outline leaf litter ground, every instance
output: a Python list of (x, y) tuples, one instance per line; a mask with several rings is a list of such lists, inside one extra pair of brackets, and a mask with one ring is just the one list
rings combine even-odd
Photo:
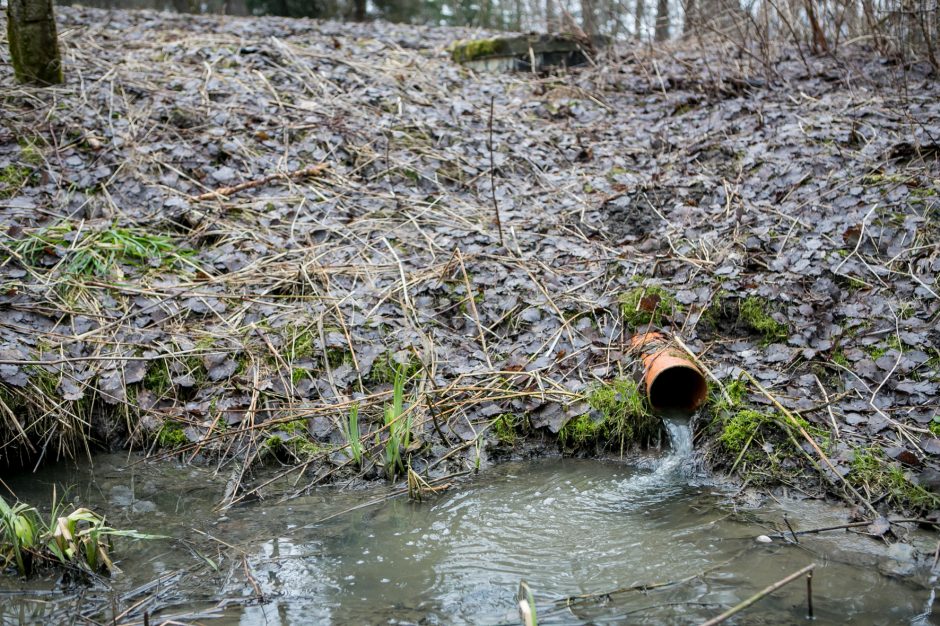
[[(141, 446), (232, 466), (231, 504), (258, 491), (248, 480), (256, 461), (281, 462), (299, 491), (317, 482), (381, 474), (377, 465), (352, 466), (345, 430), (351, 406), (358, 406), (366, 457), (379, 461), (386, 436), (382, 416), (397, 370), (410, 375), (406, 404), (416, 438), (407, 452), (426, 487), (510, 452), (496, 425), (523, 428), (535, 450), (557, 449), (556, 435), (567, 421), (591, 411), (585, 393), (629, 370), (628, 339), (649, 317), (677, 334), (727, 388), (746, 373), (755, 378), (731, 404), (714, 401), (697, 422), (697, 445), (713, 465), (731, 467), (753, 483), (784, 484), (809, 493), (840, 492), (856, 504), (910, 505), (891, 489), (914, 488), (920, 510), (937, 509), (940, 360), (938, 220), (940, 216), (940, 89), (928, 68), (882, 61), (865, 49), (809, 60), (783, 48), (766, 64), (725, 45), (619, 46), (590, 67), (547, 76), (472, 73), (448, 60), (447, 45), (479, 32), (377, 23), (356, 25), (273, 18), (242, 19), (61, 8), (67, 85), (50, 89), (8, 88), (0, 112), (0, 391), (7, 465), (84, 453), (86, 442)], [(785, 414), (773, 402), (794, 413), (824, 452), (820, 458), (806, 440), (776, 441), (769, 433)], [(750, 424), (739, 441), (728, 425)], [(4, 57), (2, 81), (14, 84)], [(494, 219), (498, 206), (504, 246)]]

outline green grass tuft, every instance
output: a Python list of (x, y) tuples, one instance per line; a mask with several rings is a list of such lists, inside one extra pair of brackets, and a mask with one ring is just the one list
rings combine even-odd
[(151, 264), (162, 266), (178, 261), (190, 262), (184, 258), (189, 254), (179, 248), (169, 237), (152, 234), (137, 228), (123, 228), (114, 226), (104, 230), (73, 231), (71, 225), (66, 223), (48, 227), (11, 243), (11, 247), (29, 264), (38, 266), (45, 256), (59, 257), (63, 271), (67, 274), (77, 276), (101, 276), (122, 275), (120, 264), (140, 265)]
[(389, 479), (394, 480), (399, 473), (406, 471), (401, 455), (402, 448), (406, 450), (410, 446), (413, 412), (404, 413), (404, 386), (407, 379), (404, 366), (397, 373), (393, 385), (393, 399), (391, 404), (386, 404), (384, 408), (384, 421), (386, 429), (386, 444), (385, 469)]
[(0, 571), (6, 570), (8, 565), (13, 564), (18, 575), (24, 577), (35, 573), (44, 566), (57, 565), (74, 568), (87, 573), (111, 572), (115, 569), (110, 556), (113, 547), (111, 539), (115, 536), (143, 539), (160, 538), (155, 535), (147, 535), (131, 530), (118, 530), (107, 526), (104, 517), (86, 508), (79, 508), (66, 512), (65, 504), (53, 495), (53, 505), (47, 522), (36, 508), (21, 502), (10, 504), (0, 495), (0, 556), (4, 561), (0, 567)]
[(362, 467), (362, 462), (364, 451), (358, 421), (358, 416), (359, 404), (352, 404), (349, 409), (348, 418), (343, 428), (343, 434), (346, 440), (349, 450), (349, 455), (351, 459), (357, 467)]

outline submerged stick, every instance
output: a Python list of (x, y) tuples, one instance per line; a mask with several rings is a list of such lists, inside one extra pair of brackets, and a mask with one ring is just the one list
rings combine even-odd
[[(867, 526), (871, 525), (871, 521), (864, 521), (860, 522), (855, 522), (831, 526), (795, 531), (791, 530), (790, 534), (794, 536), (819, 533), (827, 531), (838, 530), (842, 530)], [(768, 536), (772, 538), (778, 538), (783, 539), (788, 535), (787, 533), (780, 532)]]
[(812, 593), (812, 584), (813, 572), (811, 571), (807, 573), (806, 583), (807, 581), (807, 603), (808, 619), (814, 619), (814, 615)]
[[(385, 495), (335, 513), (319, 519), (311, 523), (297, 528), (311, 528), (325, 522), (358, 510), (389, 501), (395, 498), (409, 493), (408, 487), (396, 489)], [(470, 474), (470, 471), (462, 471), (454, 473), (432, 480), (427, 483), (431, 487), (438, 490), (442, 490), (446, 487), (449, 487), (449, 483), (441, 484), (444, 481)]]
[(806, 574), (811, 572), (817, 564), (813, 563), (791, 574), (777, 582), (772, 584), (718, 616), (702, 623), (700, 626), (715, 626), (722, 623), (778, 589)]
[(629, 592), (646, 592), (667, 587), (680, 585), (704, 576), (709, 573), (733, 562), (748, 550), (744, 549), (736, 553), (732, 557), (686, 577), (679, 579), (648, 583), (641, 583), (603, 592), (575, 595), (555, 601), (555, 606), (570, 608), (574, 604), (587, 601), (595, 601), (609, 598), (614, 595)]
[[(872, 521), (860, 521), (830, 526), (809, 529), (792, 532), (793, 535), (802, 535), (815, 534), (828, 531), (839, 530), (843, 530), (870, 526)], [(908, 523), (929, 524), (937, 527), (938, 523), (930, 520), (918, 518), (903, 518), (899, 519), (890, 519), (886, 520), (891, 524)], [(786, 537), (787, 533), (778, 532), (777, 534), (768, 535), (768, 537), (782, 539)]]

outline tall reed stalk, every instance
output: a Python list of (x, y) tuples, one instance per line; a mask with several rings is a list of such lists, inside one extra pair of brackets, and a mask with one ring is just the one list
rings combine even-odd
[(362, 467), (363, 447), (358, 422), (358, 414), (359, 404), (353, 404), (350, 408), (347, 422), (344, 428), (344, 434), (348, 444), (351, 458), (358, 467)]
[(411, 440), (411, 432), (413, 413), (409, 411), (406, 415), (404, 409), (404, 389), (406, 374), (403, 368), (397, 368), (393, 388), (393, 398), (391, 404), (386, 404), (384, 410), (384, 421), (387, 431), (385, 462), (386, 472), (390, 480), (394, 480), (400, 472), (404, 472), (404, 464), (402, 460), (401, 451), (409, 447)]

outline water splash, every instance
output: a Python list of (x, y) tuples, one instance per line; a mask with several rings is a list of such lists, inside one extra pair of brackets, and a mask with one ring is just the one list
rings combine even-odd
[(692, 463), (693, 450), (691, 428), (687, 417), (667, 416), (663, 419), (669, 440), (669, 447), (663, 456), (641, 460), (635, 464), (636, 471), (617, 483), (617, 488), (609, 493), (609, 498), (605, 495), (600, 496), (603, 501), (615, 502), (614, 508), (633, 508), (646, 506), (650, 498), (659, 499), (677, 494), (687, 487), (693, 472)]
[(682, 417), (665, 417), (664, 422), (669, 438), (670, 452), (663, 460), (663, 465), (667, 465), (671, 468), (689, 464), (684, 462), (691, 460), (693, 449), (691, 428), (689, 419)]
[(668, 433), (670, 446), (674, 454), (685, 457), (692, 455), (692, 434), (690, 421), (688, 417), (681, 417), (666, 416), (663, 420)]

